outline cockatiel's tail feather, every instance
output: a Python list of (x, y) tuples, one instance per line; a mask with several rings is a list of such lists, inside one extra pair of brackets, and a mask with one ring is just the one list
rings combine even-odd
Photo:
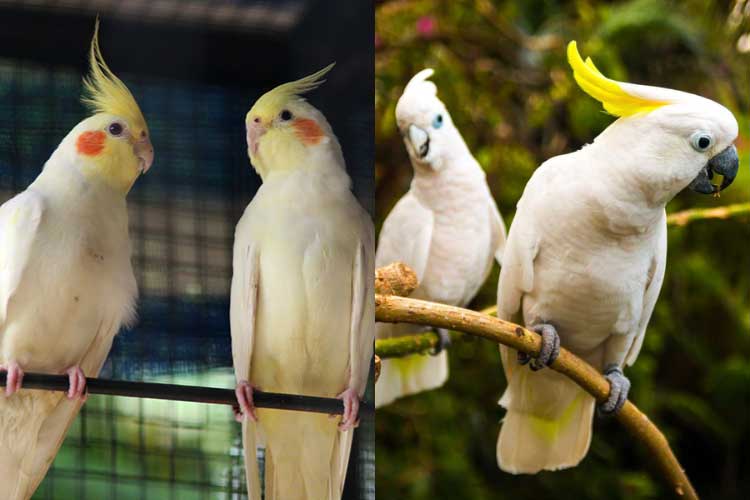
[(591, 440), (594, 399), (573, 382), (559, 373), (549, 369), (534, 372), (516, 363), (516, 351), (501, 346), (501, 355), (508, 380), (508, 387), (499, 403), (507, 409), (497, 444), (497, 460), (501, 469), (512, 474), (533, 474), (543, 470), (557, 470), (575, 466), (586, 456)]
[[(635, 86), (610, 79), (606, 77), (599, 71), (590, 58), (583, 60), (578, 51), (576, 42), (572, 41), (568, 44), (567, 53), (568, 61), (572, 68), (575, 80), (584, 91), (597, 100), (601, 102), (606, 111), (615, 116), (624, 117), (642, 113), (647, 113), (670, 103), (670, 101), (656, 98), (647, 98), (628, 91)], [(670, 89), (658, 89), (668, 91)]]
[(267, 92), (257, 100), (248, 114), (248, 116), (252, 113), (263, 114), (270, 109), (274, 110), (284, 106), (284, 103), (291, 99), (297, 99), (304, 100), (302, 95), (315, 89), (325, 82), (323, 78), (336, 64), (332, 63), (317, 72), (300, 79), (282, 84)]
[(146, 121), (134, 97), (127, 87), (110, 69), (105, 62), (100, 49), (98, 38), (99, 22), (97, 18), (89, 55), (90, 73), (83, 80), (85, 94), (82, 98), (82, 102), (90, 108), (93, 113), (106, 113), (125, 118), (131, 125), (148, 133)]

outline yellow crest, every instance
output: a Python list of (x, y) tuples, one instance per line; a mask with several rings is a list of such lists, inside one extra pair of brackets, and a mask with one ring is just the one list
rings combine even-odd
[(106, 64), (101, 53), (98, 40), (99, 21), (97, 17), (89, 56), (90, 74), (83, 79), (85, 94), (82, 98), (82, 102), (90, 108), (93, 113), (107, 113), (125, 118), (131, 126), (148, 132), (146, 121), (135, 99), (124, 83), (112, 72)]
[(326, 81), (321, 79), (336, 65), (332, 63), (324, 68), (310, 75), (297, 80), (280, 85), (261, 96), (252, 107), (251, 113), (264, 114), (268, 112), (275, 112), (291, 99), (298, 98), (305, 93), (315, 89)]
[(653, 100), (637, 96), (627, 92), (623, 88), (623, 84), (604, 76), (596, 67), (590, 57), (584, 62), (577, 49), (575, 40), (568, 43), (567, 52), (568, 61), (572, 68), (574, 77), (579, 86), (588, 94), (602, 103), (605, 110), (612, 115), (620, 117), (630, 116), (641, 113), (647, 113), (670, 103), (666, 101)]

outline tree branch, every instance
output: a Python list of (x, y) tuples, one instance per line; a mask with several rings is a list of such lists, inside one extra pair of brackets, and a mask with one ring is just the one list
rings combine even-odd
[[(536, 357), (541, 347), (541, 340), (539, 335), (515, 324), (474, 311), (425, 301), (394, 296), (376, 295), (376, 320), (383, 322), (401, 322), (457, 330), (502, 344)], [(673, 493), (679, 498), (698, 499), (697, 495), (661, 431), (629, 401), (627, 401), (616, 417), (631, 434), (644, 444), (656, 461), (660, 470)], [(609, 383), (597, 370), (565, 349), (561, 349), (560, 356), (549, 366), (570, 378), (600, 402), (606, 401), (609, 391)], [(397, 339), (379, 340), (381, 351), (384, 344), (397, 349), (393, 343)]]
[(676, 226), (683, 226), (695, 220), (712, 219), (724, 219), (742, 215), (746, 215), (750, 214), (750, 203), (737, 203), (718, 207), (706, 208), (700, 208), (690, 209), (669, 214), (667, 218), (667, 224)]

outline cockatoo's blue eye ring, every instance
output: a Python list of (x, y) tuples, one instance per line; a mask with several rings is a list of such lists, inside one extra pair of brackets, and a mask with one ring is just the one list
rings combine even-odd
[(438, 114), (434, 119), (432, 123), (433, 128), (438, 129), (442, 127), (443, 123), (443, 118), (442, 114)]
[(691, 145), (696, 151), (700, 152), (704, 152), (710, 148), (713, 144), (712, 137), (708, 134), (704, 132), (696, 132), (691, 138)]

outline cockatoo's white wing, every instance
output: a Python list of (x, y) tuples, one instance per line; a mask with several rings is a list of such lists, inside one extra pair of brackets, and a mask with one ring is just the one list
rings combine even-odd
[(0, 207), (0, 325), (6, 321), (8, 305), (22, 278), (23, 273), (27, 266), (31, 248), (37, 232), (44, 210), (44, 204), (42, 196), (35, 192), (27, 190), (9, 200)]
[(412, 193), (408, 192), (398, 202), (385, 220), (381, 229), (375, 261), (377, 266), (381, 267), (397, 261), (403, 262), (415, 272), (419, 281), (421, 281), (425, 271), (430, 250), (434, 219), (432, 212), (424, 207)]
[(645, 335), (646, 330), (657, 301), (663, 281), (666, 267), (667, 251), (667, 234), (666, 213), (663, 218), (660, 224), (660, 233), (652, 267), (650, 271), (649, 281), (645, 291), (643, 303), (643, 311), (640, 319), (639, 328), (639, 332), (631, 347), (626, 359), (626, 364), (631, 367), (636, 360), (641, 349)]

